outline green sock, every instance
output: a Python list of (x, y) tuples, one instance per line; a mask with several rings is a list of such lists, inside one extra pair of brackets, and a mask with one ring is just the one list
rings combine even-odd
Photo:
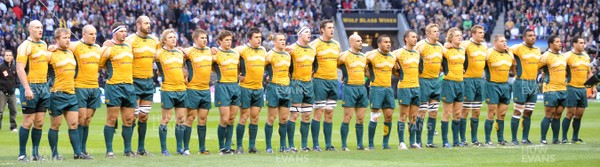
[(369, 143), (369, 147), (374, 147), (374, 136), (376, 131), (377, 123), (377, 122), (370, 121), (368, 129), (368, 135)]
[(398, 121), (397, 126), (397, 130), (399, 142), (401, 143), (405, 142), (404, 139), (405, 123), (403, 122)]
[(131, 126), (124, 126), (123, 124), (122, 128), (123, 128), (122, 132), (122, 136), (124, 140), (125, 153), (126, 152), (132, 152), (132, 145), (133, 127)]
[(552, 118), (551, 127), (553, 135), (553, 141), (556, 140), (558, 140), (559, 136), (560, 126), (560, 118), (554, 118), (553, 120)]
[(541, 122), (541, 140), (546, 140), (546, 135), (548, 131), (550, 125), (551, 119), (549, 118), (544, 117)]
[(578, 136), (581, 124), (581, 119), (573, 118), (573, 135), (572, 140), (577, 140), (579, 139)]
[(162, 125), (162, 123), (159, 127), (158, 131), (159, 133), (160, 144), (161, 148), (161, 152), (163, 151), (167, 151), (167, 147), (166, 143), (167, 137), (167, 133), (168, 129), (166, 125)]
[(32, 142), (32, 155), (35, 156), (39, 156), (39, 149), (40, 143), (42, 136), (42, 129), (40, 129), (32, 128), (31, 136)]
[(518, 141), (517, 136), (518, 129), (520, 121), (520, 119), (518, 118), (512, 117), (511, 120), (511, 131), (512, 141)]
[(460, 124), (459, 122), (460, 126), (460, 134), (461, 142), (466, 142), (466, 124), (467, 126), (466, 118), (460, 118)]
[(428, 124), (427, 141), (428, 144), (433, 144), (434, 132), (435, 132), (436, 124), (436, 118), (434, 118), (428, 117), (427, 124)]
[(176, 150), (178, 153), (182, 153), (183, 151), (183, 139), (185, 131), (185, 127), (181, 124), (176, 124), (175, 128), (176, 146)]
[(113, 140), (115, 131), (115, 127), (111, 127), (107, 125), (105, 125), (104, 128), (104, 136), (105, 142), (107, 153), (110, 152), (114, 152), (113, 149), (112, 144), (113, 146)]
[(184, 124), (184, 137), (183, 141), (184, 145), (184, 151), (187, 150), (189, 150), (189, 144), (191, 136), (191, 132), (192, 128), (189, 126), (185, 126)]
[(458, 145), (460, 141), (459, 140), (460, 122), (459, 120), (453, 120), (452, 123), (451, 127), (452, 131), (453, 144)]
[(416, 120), (416, 128), (415, 126), (416, 130), (415, 133), (416, 143), (422, 144), (422, 136), (423, 126), (424, 118), (421, 118), (417, 117)]
[(522, 124), (523, 128), (522, 133), (522, 140), (528, 140), (529, 131), (531, 126), (531, 118), (529, 117), (522, 117), (523, 119)]
[(225, 141), (227, 133), (227, 128), (226, 126), (224, 127), (220, 125), (218, 127), (218, 136), (219, 148), (220, 150), (225, 148)]
[[(383, 143), (383, 147), (389, 147), (389, 140), (391, 132), (392, 125), (391, 122), (384, 122), (384, 128)], [(387, 133), (386, 131), (387, 128)]]
[[(205, 151), (206, 149), (205, 145), (206, 133), (206, 126), (204, 125), (197, 125), (197, 134), (199, 141), (199, 150), (201, 151)], [(219, 136), (219, 145), (221, 149), (221, 139)]]
[(88, 153), (87, 152), (87, 141), (89, 134), (89, 126), (83, 126), (83, 132), (82, 134), (80, 130), (80, 135), (82, 139), (81, 141), (82, 145), (81, 144), (82, 152)]
[(52, 153), (52, 157), (59, 156), (57, 147), (58, 141), (58, 130), (49, 129), (48, 133), (48, 137), (49, 143)]
[(84, 132), (83, 125), (78, 125), (78, 126), (76, 130), (78, 131), (79, 135), (80, 146), (82, 150), (82, 152), (86, 152), (85, 149), (85, 143), (83, 141), (84, 136)]
[[(268, 149), (272, 149), (272, 144), (271, 144), (273, 129), (273, 125), (269, 125), (268, 123), (265, 123), (265, 129), (264, 127), (265, 132), (266, 144), (266, 148)], [(252, 129), (253, 124), (252, 126), (252, 123), (250, 128), (251, 129)], [(255, 134), (254, 134), (255, 136), (257, 135)], [(251, 139), (252, 141), (252, 136)], [(252, 142), (251, 143), (253, 146)], [(255, 124), (254, 126), (256, 126)], [(251, 131), (253, 130), (251, 130), (249, 130)]]
[(363, 124), (361, 123), (359, 124), (355, 124), (355, 128), (357, 141), (357, 146), (359, 147), (363, 147), (363, 132), (364, 134)]
[(237, 124), (236, 129), (236, 143), (238, 148), (243, 147), (243, 138), (245, 131), (245, 125), (239, 124)]
[[(280, 149), (285, 149), (286, 147), (286, 141), (287, 127), (287, 123), (280, 123), (279, 126), (278, 131), (280, 138)], [(266, 128), (265, 126), (265, 130), (266, 132)]]
[(347, 139), (349, 127), (348, 128), (348, 123), (342, 122), (340, 129), (341, 138), (342, 146), (343, 147), (347, 147)]
[(68, 130), (70, 142), (71, 144), (75, 155), (78, 155), (82, 153), (81, 150), (81, 143), (80, 139), (79, 129), (70, 129)]
[(232, 142), (233, 132), (233, 125), (227, 125), (227, 134), (226, 132), (227, 136), (226, 134), (225, 147), (227, 149), (231, 149)]
[(568, 131), (571, 123), (571, 119), (565, 117), (562, 122), (562, 139), (564, 140), (568, 140), (567, 137)]
[[(256, 124), (250, 124), (249, 127), (249, 138), (250, 136), (249, 143), (249, 148), (256, 148), (255, 146), (257, 133), (258, 131), (258, 125)], [(272, 125), (271, 127), (271, 134), (272, 132)]]
[(295, 147), (294, 143), (295, 127), (296, 123), (289, 120), (288, 120), (286, 128), (287, 132), (287, 136), (290, 149), (291, 147)]
[(472, 118), (474, 117), (470, 118), (471, 128), (471, 141), (474, 142), (478, 141), (477, 132), (478, 134), (478, 128), (479, 118)]
[(498, 125), (497, 138), (498, 136), (498, 142), (502, 142), (505, 141), (504, 138), (503, 134), (504, 130), (504, 120), (496, 120), (496, 121)]
[(448, 142), (448, 126), (449, 122), (445, 121), (441, 121), (441, 127), (443, 144), (447, 144)]
[(26, 156), (26, 145), (29, 137), (30, 129), (25, 129), (22, 125), (19, 129), (19, 156), (24, 155)]
[(307, 142), (308, 144), (308, 134), (310, 127), (309, 129), (310, 125), (310, 122), (301, 122), (300, 133), (301, 131), (301, 145), (304, 149), (304, 147), (308, 147)]
[(313, 119), (311, 123), (311, 133), (313, 144), (313, 148), (318, 147), (319, 145), (319, 138), (320, 126), (320, 122)]
[(138, 121), (137, 126), (138, 124), (138, 129), (137, 127), (138, 133), (138, 152), (145, 151), (145, 138), (147, 130), (147, 122), (142, 122)]
[(326, 148), (332, 147), (332, 140), (331, 142), (332, 134), (332, 123), (330, 122), (325, 122), (324, 120), (323, 126)]
[(417, 125), (415, 124), (409, 124), (409, 130), (410, 134), (409, 135), (409, 139), (410, 145), (415, 144), (416, 133), (417, 131)]
[(486, 119), (484, 127), (485, 131), (485, 135), (486, 143), (491, 142), (491, 133), (493, 125), (493, 120), (488, 120)]

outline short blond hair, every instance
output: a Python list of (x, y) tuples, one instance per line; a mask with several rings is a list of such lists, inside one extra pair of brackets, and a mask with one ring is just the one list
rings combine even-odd
[(55, 30), (54, 33), (54, 39), (60, 39), (60, 38), (63, 33), (67, 33), (67, 35), (71, 35), (70, 34), (71, 31), (69, 29), (63, 28), (59, 28)]
[(485, 31), (484, 27), (480, 25), (475, 25), (471, 28), (470, 32), (471, 34), (475, 34), (476, 33), (478, 29), (480, 29), (484, 31)]
[(427, 25), (426, 27), (426, 31), (428, 34), (433, 27), (434, 29), (434, 27), (439, 29), (439, 25), (434, 23), (431, 23)]
[(161, 35), (160, 41), (163, 46), (164, 44), (165, 39), (166, 41), (166, 36), (171, 33), (175, 34), (175, 35), (177, 39), (177, 35), (174, 29), (167, 29), (163, 31)]
[(450, 43), (451, 42), (450, 40), (456, 33), (457, 32), (462, 32), (459, 28), (453, 27), (454, 28), (449, 29), (446, 36), (446, 42)]

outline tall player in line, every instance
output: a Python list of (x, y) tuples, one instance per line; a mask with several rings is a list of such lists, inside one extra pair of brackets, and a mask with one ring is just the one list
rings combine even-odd
[(199, 141), (199, 153), (205, 155), (210, 154), (205, 145), (207, 118), (208, 113), (212, 105), (210, 87), (210, 79), (212, 71), (212, 55), (210, 50), (207, 46), (208, 41), (207, 32), (201, 29), (197, 29), (193, 32), (192, 36), (194, 43), (191, 47), (184, 49), (185, 56), (188, 75), (187, 76), (188, 81), (187, 84), (186, 99), (188, 111), (184, 136), (184, 152), (189, 150), (189, 143), (191, 136), (191, 127), (196, 117), (198, 118), (197, 129), (197, 134)]
[(492, 36), (493, 44), (493, 48), (488, 49), (486, 60), (485, 73), (487, 82), (485, 84), (485, 96), (488, 110), (487, 117), (484, 128), (485, 130), (486, 146), (493, 146), (491, 139), (491, 134), (495, 117), (498, 125), (497, 135), (499, 144), (503, 146), (507, 144), (503, 137), (504, 127), (504, 119), (510, 100), (510, 86), (508, 83), (509, 73), (512, 68), (514, 59), (506, 45), (506, 40), (503, 35), (497, 34)]
[(32, 148), (32, 161), (40, 161), (44, 159), (39, 154), (39, 146), (41, 139), (47, 103), (50, 96), (49, 87), (47, 83), (48, 61), (48, 56), (42, 56), (47, 49), (47, 44), (41, 40), (43, 32), (43, 26), (41, 22), (37, 20), (32, 20), (28, 25), (29, 37), (19, 45), (17, 53), (16, 63), (16, 71), (21, 84), (20, 89), (22, 110), (23, 114), (23, 120), (22, 125), (19, 130), (19, 152), (18, 161), (28, 161), (26, 151), (26, 147), (31, 128)]
[(479, 147), (481, 144), (478, 140), (477, 136), (480, 112), (482, 106), (484, 82), (483, 75), (485, 64), (487, 46), (483, 44), (484, 40), (484, 29), (481, 25), (476, 25), (471, 28), (471, 36), (470, 40), (461, 42), (461, 47), (465, 49), (465, 57), (464, 66), (465, 70), (464, 75), (464, 83), (465, 87), (464, 92), (465, 101), (463, 104), (463, 109), (460, 118), (460, 132), (461, 144), (467, 146), (466, 137), (466, 129), (467, 121), (466, 119), (470, 111), (472, 115), (470, 119), (471, 139), (472, 144)]
[(121, 22), (116, 22), (111, 27), (112, 31), (112, 40), (109, 40), (110, 45), (104, 46), (102, 49), (99, 67), (104, 68), (108, 71), (108, 79), (105, 88), (105, 102), (107, 106), (107, 120), (104, 129), (104, 137), (107, 151), (105, 156), (110, 159), (116, 158), (112, 148), (115, 131), (116, 122), (120, 112), (122, 120), (122, 135), (124, 139), (124, 150), (125, 156), (130, 157), (137, 155), (131, 150), (131, 141), (133, 130), (134, 109), (136, 106), (135, 97), (131, 96), (135, 90), (133, 86), (132, 69), (133, 57), (131, 47), (124, 42), (127, 35), (127, 26)]
[(362, 48), (362, 40), (360, 36), (356, 34), (354, 34), (349, 37), (350, 49), (340, 54), (338, 61), (338, 68), (342, 69), (343, 79), (343, 91), (342, 106), (344, 109), (344, 115), (340, 130), (342, 143), (341, 151), (350, 151), (346, 142), (348, 134), (349, 123), (354, 113), (356, 115), (356, 121), (355, 128), (357, 143), (357, 150), (365, 150), (363, 143), (363, 120), (365, 115), (366, 109), (369, 105), (367, 92), (364, 78), (365, 76), (366, 56), (360, 52)]
[(513, 84), (512, 91), (513, 89), (514, 112), (511, 121), (512, 144), (517, 145), (518, 143), (517, 134), (520, 121), (522, 117), (522, 124), (523, 128), (522, 135), (522, 144), (528, 145), (532, 144), (528, 137), (531, 124), (531, 115), (534, 110), (538, 92), (537, 93), (538, 86), (536, 81), (538, 74), (538, 63), (541, 53), (540, 49), (534, 46), (536, 39), (534, 31), (530, 29), (526, 29), (522, 38), (524, 42), (520, 44), (513, 45), (510, 49), (514, 56), (515, 57), (516, 79)]
[(340, 51), (339, 43), (333, 39), (334, 29), (334, 25), (332, 20), (322, 20), (320, 23), (320, 31), (322, 35), (317, 39), (313, 40), (309, 45), (316, 50), (316, 60), (314, 63), (313, 68), (315, 68), (314, 79), (315, 108), (314, 115), (311, 125), (311, 131), (313, 143), (313, 148), (320, 149), (318, 140), (321, 118), (324, 112), (325, 118), (323, 125), (323, 129), (326, 147), (325, 151), (336, 151), (331, 142), (332, 134), (332, 122), (334, 109), (336, 108), (337, 104), (339, 86), (337, 74), (337, 61)]
[(266, 94), (268, 110), (268, 115), (265, 127), (266, 147), (266, 153), (274, 153), (271, 144), (271, 139), (273, 131), (273, 125), (275, 118), (279, 118), (279, 127), (278, 131), (280, 138), (280, 148), (279, 152), (289, 152), (290, 150), (286, 146), (287, 124), (290, 112), (291, 102), (291, 90), (289, 86), (290, 82), (290, 76), (289, 72), (290, 66), (291, 56), (284, 51), (285, 47), (286, 39), (285, 35), (280, 33), (276, 33), (272, 35), (272, 39), (274, 42), (274, 48), (267, 53), (266, 62), (266, 72), (268, 76), (267, 79), (269, 82), (266, 89)]
[(403, 39), (405, 46), (397, 50), (392, 54), (396, 55), (396, 66), (393, 73), (401, 80), (398, 84), (397, 94), (402, 96), (398, 96), (399, 110), (400, 114), (399, 115), (398, 126), (397, 128), (399, 141), (400, 143), (398, 148), (402, 150), (407, 149), (404, 138), (405, 125), (407, 116), (409, 123), (409, 140), (410, 148), (416, 149), (422, 147), (415, 142), (417, 128), (416, 119), (416, 115), (419, 109), (420, 102), (419, 71), (420, 53), (413, 49), (418, 40), (417, 34), (414, 30), (409, 30), (404, 33)]
[(552, 128), (553, 144), (560, 144), (559, 138), (560, 123), (560, 119), (565, 106), (565, 101), (567, 97), (567, 86), (566, 80), (567, 72), (566, 57), (559, 53), (562, 48), (561, 38), (551, 35), (548, 39), (548, 50), (541, 57), (537, 66), (543, 71), (543, 84), (545, 116), (542, 120), (541, 125), (541, 144), (548, 144), (546, 136), (549, 126)]
[[(573, 123), (573, 131), (571, 143), (583, 143), (583, 140), (578, 137), (581, 124), (581, 120), (586, 107), (588, 106), (587, 101), (587, 96), (584, 84), (587, 79), (593, 76), (590, 67), (590, 57), (584, 52), (585, 44), (585, 40), (581, 37), (577, 36), (572, 39), (573, 48), (570, 52), (564, 53), (567, 61), (567, 79), (568, 83), (567, 90), (567, 98), (565, 104), (567, 111), (562, 123), (562, 143), (569, 143), (567, 136), (570, 124)], [(592, 87), (592, 97), (596, 97), (597, 92), (596, 87)]]
[(436, 125), (436, 119), (439, 106), (439, 102), (441, 91), (441, 84), (439, 80), (439, 76), (443, 54), (443, 48), (442, 44), (438, 42), (439, 36), (439, 26), (433, 23), (426, 26), (426, 39), (422, 40), (416, 44), (415, 48), (421, 55), (419, 83), (420, 84), (421, 98), (420, 96), (421, 103), (416, 123), (418, 128), (416, 135), (416, 142), (422, 145), (421, 136), (423, 129), (423, 124), (426, 110), (429, 114), (427, 125), (428, 130), (427, 135), (427, 142), (426, 147), (431, 148), (437, 147), (433, 142), (434, 133)]
[(378, 49), (367, 52), (366, 60), (368, 76), (371, 82), (371, 86), (369, 95), (371, 111), (371, 119), (368, 130), (369, 144), (369, 149), (374, 151), (374, 137), (376, 130), (378, 120), (381, 114), (380, 109), (383, 110), (384, 118), (384, 124), (383, 149), (391, 149), (388, 143), (389, 141), (392, 118), (395, 106), (394, 97), (394, 93), (391, 84), (392, 70), (396, 60), (395, 56), (391, 54), (391, 39), (386, 33), (378, 37), (377, 41), (378, 45)]
[(125, 41), (128, 45), (132, 47), (134, 59), (133, 64), (133, 77), (136, 97), (138, 106), (135, 112), (138, 120), (137, 124), (138, 128), (138, 147), (137, 154), (143, 156), (151, 155), (145, 149), (145, 139), (147, 128), (148, 113), (150, 112), (153, 99), (153, 95), (155, 91), (154, 84), (152, 77), (154, 76), (153, 70), (154, 56), (159, 46), (158, 38), (151, 35), (150, 19), (146, 16), (141, 16), (136, 19), (136, 33), (128, 36)]
[(259, 29), (255, 27), (252, 27), (248, 29), (247, 35), (248, 43), (244, 45), (236, 47), (234, 50), (240, 55), (240, 84), (239, 82), (241, 93), (241, 108), (240, 117), (236, 129), (237, 154), (244, 154), (243, 143), (242, 145), (246, 122), (250, 116), (249, 135), (249, 140), (248, 153), (257, 153), (258, 151), (255, 146), (258, 129), (259, 115), (264, 102), (263, 78), (265, 66), (266, 51), (265, 48), (261, 46), (262, 42), (262, 35)]
[[(301, 115), (301, 128), (300, 126), (302, 151), (311, 151), (307, 144), (308, 142), (308, 134), (310, 123), (310, 113), (312, 112), (314, 100), (314, 91), (312, 79), (313, 71), (313, 63), (315, 60), (315, 50), (307, 44), (310, 42), (311, 34), (309, 27), (301, 27), (297, 33), (298, 38), (297, 42), (285, 48), (291, 57), (291, 67), (290, 67), (292, 78), (290, 86), (291, 88), (291, 94), (292, 106), (290, 109), (290, 118), (287, 124), (287, 133), (290, 150), (290, 152), (298, 152), (294, 146), (294, 132), (297, 118)], [(323, 151), (319, 148), (312, 148), (316, 151)]]
[(460, 45), (462, 41), (462, 34), (460, 29), (456, 28), (451, 28), (446, 35), (446, 41), (450, 44), (450, 48), (444, 50), (443, 59), (442, 64), (445, 76), (442, 82), (442, 88), (443, 113), (441, 122), (442, 131), (443, 147), (447, 148), (451, 147), (448, 140), (448, 126), (450, 117), (452, 117), (452, 123), (451, 130), (452, 128), (453, 147), (464, 146), (459, 144), (459, 136), (460, 122), (459, 120), (464, 98), (464, 85), (463, 78), (465, 55), (465, 50)]

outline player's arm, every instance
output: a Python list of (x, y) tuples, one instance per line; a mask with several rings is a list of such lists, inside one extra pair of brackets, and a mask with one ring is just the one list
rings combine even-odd
[(33, 99), (33, 93), (30, 88), (27, 78), (27, 74), (25, 70), (26, 65), (28, 61), (28, 57), (31, 53), (31, 49), (29, 45), (29, 43), (25, 44), (21, 44), (18, 48), (17, 55), (16, 63), (17, 61), (16, 71), (18, 75), (19, 80), (25, 90), (25, 95), (26, 99), (30, 100)]
[(372, 51), (371, 52), (367, 52), (366, 60), (365, 71), (365, 76), (370, 80), (372, 80), (372, 76), (370, 75), (371, 73), (369, 72), (371, 72), (369, 68), (369, 65), (371, 65), (371, 60), (374, 55)]
[(392, 74), (397, 77), (401, 76), (400, 75), (399, 70), (401, 69), (400, 62), (400, 49), (397, 50), (393, 52), (392, 51), (392, 55), (395, 55), (394, 64), (394, 66), (392, 70)]
[(101, 49), (101, 55), (99, 63), (99, 67), (102, 68), (106, 68), (106, 63), (110, 58), (111, 48), (113, 47), (103, 46)]

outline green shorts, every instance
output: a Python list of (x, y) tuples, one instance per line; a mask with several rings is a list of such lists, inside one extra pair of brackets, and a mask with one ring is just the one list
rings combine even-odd
[(565, 91), (553, 91), (549, 92), (544, 92), (544, 104), (547, 108), (548, 107), (565, 106), (566, 104), (567, 92)]
[(370, 94), (369, 92), (370, 97), (369, 99), (371, 103), (371, 109), (395, 108), (394, 95), (394, 93), (391, 87), (384, 87), (372, 86), (370, 89)]
[(349, 85), (347, 84), (343, 86), (342, 103), (342, 107), (361, 108), (365, 108), (369, 106), (369, 102), (366, 87), (363, 85)]
[(153, 95), (155, 92), (154, 82), (152, 78), (144, 79), (137, 78), (133, 78), (133, 84), (135, 88), (135, 94), (137, 99), (135, 100), (152, 101), (153, 101)]
[(50, 97), (50, 93), (49, 91), (50, 89), (48, 85), (44, 83), (45, 84), (30, 84), (30, 88), (34, 94), (34, 98), (28, 101), (25, 97), (25, 90), (21, 85), (20, 88), (20, 99), (22, 107), (22, 112), (25, 114), (33, 114), (37, 112), (46, 112), (46, 110), (48, 106), (48, 100)]
[(241, 87), (240, 88), (241, 92), (240, 94), (241, 98), (240, 105), (242, 109), (246, 109), (252, 107), (263, 107), (264, 105), (264, 90), (262, 89), (249, 89)]
[(338, 100), (338, 98), (339, 84), (337, 80), (326, 80), (315, 78), (314, 80), (313, 78), (314, 87), (314, 91), (315, 101)]
[(464, 83), (462, 82), (453, 81), (449, 80), (443, 80), (442, 83), (442, 101), (446, 103), (463, 102), (464, 98), (464, 93), (463, 95), (464, 89)]
[(288, 86), (279, 85), (271, 83), (267, 85), (266, 96), (267, 106), (272, 107), (285, 107), (290, 108), (291, 106), (291, 88)]
[(519, 104), (528, 103), (535, 103), (537, 100), (537, 93), (538, 85), (535, 80), (528, 80), (516, 79), (513, 84), (512, 88), (513, 92), (513, 101), (516, 103), (521, 103)]
[(412, 105), (419, 106), (421, 101), (420, 100), (420, 89), (419, 87), (416, 87), (412, 88), (398, 88), (397, 90), (398, 100), (399, 104), (406, 105)]
[(427, 79), (429, 78), (419, 78), (420, 88), (420, 95), (421, 95), (420, 99), (421, 103), (426, 102), (430, 100), (434, 100), (439, 101), (441, 92), (441, 85), (439, 79), (435, 78)]
[(56, 93), (51, 93), (51, 95), (48, 101), (49, 106), (50, 114), (52, 117), (56, 117), (62, 115), (64, 112), (69, 111), (78, 112), (78, 105), (77, 98), (75, 94), (69, 94), (62, 92), (54, 92)]
[(301, 104), (299, 103), (313, 104), (314, 102), (314, 94), (313, 83), (312, 81), (306, 82), (301, 81), (297, 80), (292, 80), (290, 85), (291, 91), (291, 98), (292, 104)]
[(510, 102), (510, 95), (511, 97), (510, 90), (510, 86), (508, 83), (504, 83), (486, 82), (485, 85), (485, 93), (486, 103), (491, 104), (509, 104)]
[(210, 90), (203, 90), (187, 89), (186, 92), (186, 98), (187, 96), (186, 103), (187, 103), (186, 107), (190, 109), (205, 109), (210, 110), (211, 108), (211, 94)]
[(586, 108), (588, 105), (587, 97), (587, 93), (585, 88), (578, 88), (570, 86), (567, 86), (567, 95), (565, 105), (567, 107), (571, 107)]
[(80, 108), (96, 109), (100, 107), (101, 103), (101, 93), (99, 88), (75, 88), (75, 94), (77, 98), (78, 106)]
[(240, 88), (238, 84), (236, 83), (222, 83), (220, 82), (215, 85), (215, 105), (216, 107), (225, 106), (231, 106), (229, 105), (239, 106), (240, 104)]
[(483, 101), (483, 93), (484, 83), (484, 79), (480, 78), (464, 78), (464, 100), (466, 101), (473, 102), (479, 102)]
[(160, 92), (161, 98), (161, 106), (163, 109), (182, 108), (186, 108), (186, 91), (162, 91)]
[(135, 96), (131, 96), (133, 95), (135, 90), (133, 85), (131, 84), (106, 84), (105, 89), (105, 102), (108, 108), (109, 107), (117, 107), (136, 108), (137, 106), (137, 101)]

